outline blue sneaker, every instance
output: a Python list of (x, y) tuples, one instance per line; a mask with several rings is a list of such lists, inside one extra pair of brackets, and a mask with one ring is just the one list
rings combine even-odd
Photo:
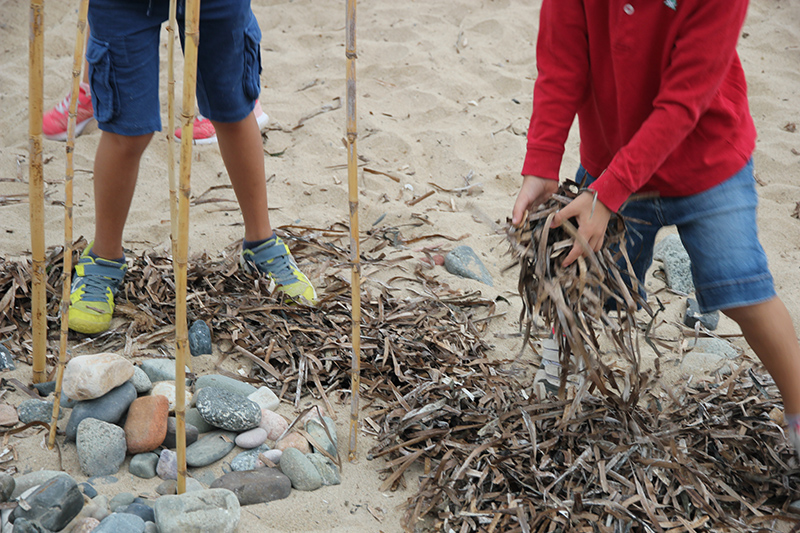
[(251, 274), (260, 273), (266, 275), (275, 283), (278, 290), (293, 298), (300, 299), (311, 305), (315, 305), (317, 301), (317, 296), (314, 288), (309, 279), (299, 269), (287, 246), (281, 238), (276, 235), (266, 242), (252, 249), (244, 249), (240, 257), (240, 264), (245, 271)]
[(68, 315), (69, 328), (77, 332), (87, 334), (94, 334), (106, 331), (109, 327), (115, 306), (114, 298), (127, 270), (126, 262), (119, 262), (90, 256), (92, 243), (83, 252), (75, 268), (75, 272), (72, 282)]

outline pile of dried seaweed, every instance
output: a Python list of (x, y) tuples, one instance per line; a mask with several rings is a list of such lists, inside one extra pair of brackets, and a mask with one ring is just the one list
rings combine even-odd
[[(363, 430), (378, 438), (370, 456), (386, 458), (384, 490), (420, 479), (419, 490), (407, 505), (407, 527), (449, 532), (552, 531), (765, 531), (798, 494), (795, 462), (778, 425), (770, 417), (780, 406), (774, 385), (741, 367), (724, 382), (677, 390), (659, 403), (654, 394), (648, 408), (591, 394), (586, 385), (572, 401), (532, 402), (529, 384), (516, 382), (503, 361), (492, 360), (485, 336), (486, 325), (496, 313), (494, 303), (475, 294), (459, 294), (404, 256), (389, 261), (381, 249), (406, 244), (397, 228), (375, 228), (361, 244), (365, 277), (362, 316), (362, 356)], [(200, 256), (189, 262), (189, 318), (207, 320), (224, 357), (241, 357), (253, 362), (253, 372), (239, 379), (265, 382), (295, 404), (308, 394), (330, 403), (348, 399), (350, 347), (349, 271), (346, 227), (285, 229), (294, 253), (315, 280), (325, 273), (319, 310), (287, 305), (269, 294), (267, 283), (239, 274), (234, 249), (222, 261)], [(135, 258), (117, 308), (129, 320), (94, 339), (76, 336), (70, 340), (73, 351), (116, 350), (134, 356), (172, 353), (174, 289), (169, 258), (152, 254)], [(18, 355), (30, 350), (29, 301), (29, 265), (0, 258), (0, 339)], [(57, 353), (60, 256), (52, 249), (47, 262), (50, 353)], [(398, 271), (393, 278), (370, 281), (370, 272), (390, 268)], [(617, 368), (615, 378), (631, 389), (631, 373)]]

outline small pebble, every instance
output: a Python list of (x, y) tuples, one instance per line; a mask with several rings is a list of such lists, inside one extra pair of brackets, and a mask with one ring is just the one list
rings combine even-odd
[(311, 453), (311, 448), (309, 442), (301, 434), (294, 432), (290, 432), (280, 440), (276, 442), (274, 448), (278, 449), (284, 452), (291, 448), (297, 449), (299, 451), (304, 454)]
[(190, 352), (194, 357), (206, 354), (212, 354), (211, 332), (206, 322), (197, 319), (191, 326), (188, 332), (188, 336)]
[(246, 449), (250, 449), (258, 447), (267, 440), (267, 431), (260, 427), (258, 427), (239, 434), (235, 439), (235, 444), (240, 447)]
[(321, 487), (323, 483), (322, 479), (317, 469), (311, 461), (307, 458), (305, 454), (295, 448), (287, 448), (284, 452), (281, 458), (281, 471), (291, 480), (293, 488), (305, 491), (312, 491)]
[(268, 440), (274, 441), (281, 437), (288, 428), (288, 421), (279, 414), (267, 409), (261, 409), (261, 421), (258, 426), (266, 431)]

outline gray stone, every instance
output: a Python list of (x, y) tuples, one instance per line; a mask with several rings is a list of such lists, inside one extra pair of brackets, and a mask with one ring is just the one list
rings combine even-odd
[[(162, 446), (169, 449), (174, 449), (177, 447), (176, 436), (176, 426), (177, 422), (175, 417), (169, 417), (167, 421), (167, 433), (165, 439), (161, 445)], [(198, 429), (193, 425), (185, 421), (184, 428), (185, 426), (185, 435), (186, 447), (197, 441), (199, 434)]]
[(159, 531), (157, 525), (153, 522), (146, 522), (145, 527), (145, 532), (143, 533), (159, 533)]
[(291, 480), (293, 488), (305, 491), (312, 491), (321, 487), (323, 483), (322, 478), (313, 463), (309, 460), (305, 454), (295, 448), (287, 448), (282, 454), (280, 466), (282, 472)]
[(654, 259), (662, 261), (666, 277), (667, 285), (674, 290), (686, 294), (692, 293), (695, 289), (691, 272), (691, 263), (688, 255), (678, 235), (670, 234), (661, 239), (654, 247)]
[[(331, 455), (335, 457), (337, 452), (337, 439), (335, 422), (329, 417), (324, 417), (323, 419), (328, 431), (323, 426), (323, 421), (318, 418), (312, 418), (305, 424), (306, 432), (326, 451)], [(331, 438), (327, 437), (330, 433)]]
[(176, 365), (175, 360), (169, 359), (148, 359), (141, 362), (141, 370), (147, 375), (151, 382), (166, 381), (174, 381), (176, 376)]
[(142, 503), (134, 502), (123, 508), (118, 509), (116, 512), (120, 513), (131, 514), (137, 516), (143, 520), (143, 522), (155, 522), (155, 517), (153, 508)]
[(87, 418), (82, 421), (78, 427), (76, 442), (77, 454), (82, 471), (88, 476), (106, 476), (118, 472), (126, 457), (127, 447), (124, 430), (118, 426), (92, 418)]
[[(177, 494), (177, 480), (170, 479), (164, 481), (156, 487), (156, 492), (161, 495), (172, 495)], [(186, 478), (185, 492), (200, 491), (207, 489), (201, 482), (196, 479), (189, 477)]]
[(0, 502), (8, 502), (11, 496), (14, 491), (16, 483), (14, 479), (11, 475), (4, 473), (0, 473)]
[(84, 500), (75, 480), (68, 476), (56, 476), (38, 487), (24, 499), (28, 503), (27, 510), (20, 506), (16, 507), (12, 512), (9, 518), (10, 523), (20, 518), (32, 521), (52, 531), (60, 531), (73, 519), (79, 514), (83, 506)]
[(200, 414), (205, 421), (214, 426), (226, 430), (240, 432), (257, 427), (261, 420), (261, 409), (257, 404), (240, 395), (232, 393), (226, 390), (214, 387), (205, 387), (198, 392), (196, 406)]
[[(17, 408), (20, 422), (27, 424), (34, 421), (38, 421), (50, 423), (52, 417), (54, 402), (34, 399), (22, 401)], [(59, 407), (59, 414), (58, 418), (62, 419), (64, 414), (63, 410)]]
[(198, 356), (206, 354), (212, 354), (211, 332), (209, 326), (203, 320), (196, 320), (189, 329), (188, 336), (189, 345), (192, 356)]
[(210, 469), (203, 469), (205, 470), (196, 471), (192, 474), (195, 479), (204, 485), (209, 486), (216, 478), (215, 473)]
[(91, 477), (86, 481), (94, 485), (108, 485), (118, 483), (119, 479), (112, 475), (98, 475)]
[(211, 488), (224, 488), (232, 491), (238, 499), (241, 506), (268, 502), (287, 498), (291, 492), (292, 484), (286, 475), (273, 468), (261, 468), (256, 470), (244, 472), (232, 472), (224, 475), (212, 483)]
[(719, 322), (720, 313), (716, 310), (708, 313), (702, 313), (700, 309), (699, 304), (694, 298), (688, 298), (687, 303), (687, 308), (683, 318), (683, 323), (690, 328), (694, 328), (696, 323), (700, 322), (702, 326), (709, 330), (715, 330)]
[(113, 513), (101, 521), (99, 525), (91, 533), (144, 533), (145, 529), (145, 521), (140, 517), (134, 514), (122, 513)]
[(195, 467), (201, 467), (206, 466), (223, 458), (235, 447), (234, 441), (235, 433), (223, 431), (216, 431), (210, 433), (190, 446), (186, 448), (186, 461), (188, 466)]
[(152, 389), (152, 382), (148, 375), (138, 366), (135, 366), (134, 371), (133, 378), (132, 376), (131, 381), (135, 388), (138, 394), (145, 394)]
[(161, 451), (156, 470), (159, 477), (166, 480), (177, 480), (177, 455), (175, 452), (165, 449)]
[(226, 489), (209, 489), (201, 491), (184, 493), (180, 495), (166, 495), (157, 499), (154, 506), (157, 525), (160, 533), (232, 533), (236, 531), (240, 520), (240, 505), (234, 493)]
[(16, 370), (13, 353), (6, 347), (2, 344), (0, 344), (0, 370)]
[(79, 488), (84, 495), (91, 499), (95, 498), (98, 494), (95, 488), (90, 484), (86, 482), (78, 483)]
[(322, 480), (323, 485), (327, 486), (332, 485), (339, 485), (341, 482), (340, 472), (336, 464), (327, 457), (318, 453), (306, 454), (306, 457), (316, 468)]
[(45, 381), (47, 382), (37, 383), (33, 384), (33, 387), (39, 392), (40, 396), (45, 397), (55, 392), (56, 382), (54, 381)]
[(127, 492), (117, 493), (114, 497), (112, 497), (108, 504), (109, 509), (113, 512), (118, 512), (119, 509), (127, 506), (133, 503), (136, 498), (134, 494)]
[(687, 339), (686, 350), (711, 354), (715, 354), (730, 359), (738, 358), (740, 354), (735, 347), (723, 339), (711, 338), (693, 338)]
[(444, 265), (447, 271), (454, 275), (479, 281), (489, 286), (493, 286), (493, 281), (491, 275), (475, 252), (469, 246), (458, 246), (447, 254), (446, 253)]
[(257, 391), (257, 389), (251, 385), (230, 377), (216, 374), (210, 374), (199, 376), (194, 385), (195, 393), (206, 387), (213, 387), (246, 397)]
[(264, 466), (264, 464), (259, 461), (258, 455), (269, 450), (270, 448), (267, 444), (263, 444), (256, 448), (239, 454), (231, 461), (231, 467), (232, 471), (250, 471)]
[(134, 455), (131, 459), (129, 465), (129, 472), (133, 475), (145, 479), (151, 479), (157, 475), (157, 467), (159, 460), (159, 454), (150, 452)]
[(198, 433), (201, 434), (216, 430), (216, 428), (204, 420), (196, 408), (191, 408), (186, 410), (185, 419), (187, 426), (191, 425), (197, 428)]
[(101, 397), (91, 400), (78, 402), (72, 410), (66, 429), (66, 437), (68, 441), (75, 441), (79, 424), (85, 419), (91, 418), (114, 424), (120, 421), (130, 405), (137, 396), (133, 383), (126, 382)]
[(62, 471), (44, 470), (40, 470), (25, 474), (14, 478), (14, 486), (10, 499), (15, 499), (33, 487), (39, 486), (44, 484), (55, 477), (66, 477), (75, 480), (68, 474)]

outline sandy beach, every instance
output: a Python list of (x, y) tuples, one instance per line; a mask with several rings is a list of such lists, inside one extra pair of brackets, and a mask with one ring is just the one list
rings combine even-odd
[[(360, 229), (363, 235), (380, 222), (399, 229), (406, 239), (432, 234), (442, 235), (405, 248), (386, 248), (387, 259), (411, 255), (403, 264), (411, 270), (425, 258), (423, 246), (443, 254), (460, 244), (472, 247), (493, 276), (493, 286), (453, 276), (440, 266), (428, 270), (458, 292), (479, 291), (484, 298), (498, 301), (498, 313), (485, 334), (496, 358), (510, 358), (520, 350), (519, 323), (518, 269), (504, 270), (512, 261), (504, 236), (496, 230), (509, 217), (518, 189), (535, 78), (535, 48), (539, 3), (516, 0), (461, 0), (434, 2), (365, 2), (359, 5), (357, 74)], [(349, 220), (345, 138), (345, 2), (298, 0), (253, 0), (253, 10), (262, 29), (262, 106), (271, 119), (263, 132), (271, 224), (326, 228)], [(800, 3), (793, 0), (753, 0), (739, 46), (759, 138), (754, 157), (760, 197), (759, 232), (778, 291), (800, 331), (800, 219), (800, 165)], [(358, 461), (344, 464), (342, 484), (306, 493), (295, 490), (287, 500), (244, 507), (239, 531), (401, 532), (402, 505), (415, 489), (412, 475), (405, 490), (382, 493), (377, 461), (366, 460), (372, 440), (365, 434), (360, 440)], [(13, 0), (0, 0), (0, 255), (7, 260), (29, 257), (31, 245), (28, 198), (28, 4)], [(217, 145), (195, 146), (192, 165), (192, 205), (190, 217), (190, 255), (206, 252), (216, 258), (244, 235), (241, 218)], [(168, 249), (170, 233), (167, 170), (167, 130), (156, 136), (142, 159), (138, 184), (123, 242), (130, 256)], [(45, 8), (44, 109), (48, 109), (64, 98), (69, 86), (77, 13), (72, 2), (48, 2)], [(91, 239), (94, 229), (92, 167), (100, 132), (93, 124), (75, 142), (74, 236)], [(46, 245), (63, 245), (65, 143), (44, 141)], [(16, 461), (1, 464), (24, 471), (56, 467), (59, 459), (42, 447), (42, 434), (15, 440)], [(159, 480), (141, 480), (130, 475), (124, 465), (115, 484), (97, 487), (101, 493), (129, 492), (153, 495)], [(578, 140), (574, 130), (568, 141), (561, 177), (571, 179), (578, 164)], [(62, 446), (64, 470), (82, 480), (74, 446)], [(340, 448), (346, 441), (349, 404), (337, 407)], [(162, 33), (162, 117), (166, 116), (166, 34)], [(393, 272), (365, 269), (365, 285), (384, 282)], [(31, 383), (31, 367), (22, 363), (5, 377)], [(667, 298), (667, 317), (677, 321), (682, 311), (680, 297)], [(5, 394), (4, 401), (14, 406), (27, 397), (19, 391)], [(213, 372), (213, 359), (198, 362), (195, 373)], [(723, 316), (719, 332), (737, 333), (736, 325)], [(280, 412), (290, 419), (297, 412), (285, 401)], [(308, 272), (317, 285), (325, 279), (322, 271)], [(663, 288), (663, 281), (650, 276), (649, 289)], [(248, 363), (230, 358), (232, 372)], [(176, 72), (177, 88), (182, 82), (182, 59)], [(747, 352), (743, 339), (731, 340)]]

